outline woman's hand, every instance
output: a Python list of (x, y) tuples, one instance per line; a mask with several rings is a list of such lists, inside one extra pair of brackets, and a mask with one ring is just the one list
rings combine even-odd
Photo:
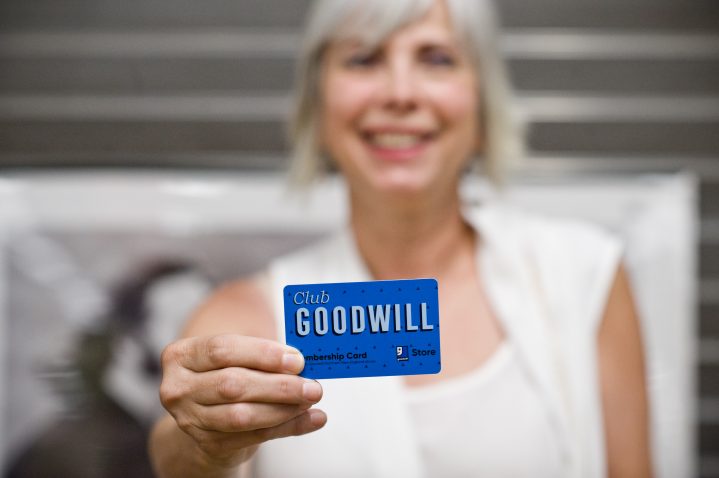
[(179, 428), (192, 438), (205, 457), (208, 465), (224, 468), (233, 467), (251, 458), (260, 443), (275, 438), (309, 433), (322, 427), (327, 420), (323, 411), (309, 408), (319, 401), (323, 390), (318, 382), (297, 376), (304, 367), (304, 359), (296, 349), (270, 340), (240, 335), (217, 335), (215, 336), (186, 338), (170, 344), (162, 354), (163, 378), (159, 393), (162, 404), (174, 418)]

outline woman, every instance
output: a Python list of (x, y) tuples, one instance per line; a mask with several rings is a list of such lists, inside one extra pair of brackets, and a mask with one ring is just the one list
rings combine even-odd
[[(150, 442), (154, 463), (161, 476), (237, 476), (242, 470), (262, 476), (650, 476), (647, 409), (639, 328), (616, 239), (588, 225), (539, 218), (496, 203), (465, 211), (458, 192), (460, 178), (474, 153), (481, 153), (492, 178), (501, 177), (504, 162), (518, 154), (519, 133), (508, 112), (508, 89), (496, 51), (491, 10), (486, 2), (473, 0), (327, 0), (316, 5), (309, 28), (301, 64), (300, 90), (295, 126), (296, 176), (307, 181), (328, 165), (317, 158), (329, 158), (348, 182), (351, 222), (347, 230), (314, 247), (277, 260), (259, 277), (226, 286), (215, 294), (190, 322), (182, 339), (165, 349), (161, 397), (170, 414), (157, 424)], [(287, 283), (435, 277), (440, 285), (442, 372), (436, 375), (317, 382), (296, 377), (304, 365), (299, 352), (282, 344), (281, 287)]]

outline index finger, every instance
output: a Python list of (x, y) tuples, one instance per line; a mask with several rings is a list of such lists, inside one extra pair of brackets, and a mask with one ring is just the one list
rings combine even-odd
[(294, 348), (275, 341), (255, 337), (238, 335), (217, 335), (208, 337), (194, 337), (180, 340), (167, 348), (163, 354), (163, 363), (167, 360), (174, 361), (184, 368), (197, 372), (203, 372), (230, 367), (241, 367), (270, 372), (296, 374), (300, 373), (304, 367), (304, 359), (300, 352)]

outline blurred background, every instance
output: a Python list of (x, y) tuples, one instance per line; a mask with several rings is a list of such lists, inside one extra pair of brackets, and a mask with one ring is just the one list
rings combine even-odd
[[(14, 188), (14, 179), (37, 178), (28, 194), (49, 194), (58, 175), (77, 174), (88, 180), (63, 185), (70, 190), (92, 191), (107, 200), (133, 194), (111, 179), (168, 186), (166, 179), (232, 174), (270, 176), (283, 170), (288, 160), (284, 125), (299, 33), (310, 0), (0, 0), (0, 172), (7, 188)], [(601, 176), (687, 171), (698, 177), (697, 293), (695, 306), (699, 319), (693, 334), (697, 341), (695, 433), (700, 477), (719, 477), (719, 1), (709, 0), (499, 0), (504, 29), (503, 44), (522, 108), (530, 122), (530, 156), (523, 174), (529, 177)], [(85, 375), (73, 375), (74, 384), (97, 393), (99, 368), (110, 367), (113, 348), (132, 349), (125, 338), (132, 337), (142, 363), (153, 346), (141, 342), (144, 308), (117, 311), (124, 288), (148, 289), (154, 282), (170, 278), (170, 290), (199, 292), (221, 281), (259, 267), (262, 259), (312, 239), (316, 230), (290, 239), (265, 228), (248, 236), (245, 226), (224, 227), (219, 235), (187, 236), (188, 221), (206, 221), (184, 215), (191, 206), (181, 202), (167, 216), (105, 221), (103, 211), (134, 215), (120, 204), (104, 204), (70, 228), (40, 218), (34, 226), (32, 204), (20, 204), (12, 211), (23, 225), (0, 256), (11, 286), (5, 292), (25, 314), (63, 315), (75, 332), (65, 337), (15, 313), (1, 331), (5, 334), (5, 394), (15, 387), (25, 365), (43, 377), (44, 386), (64, 397), (64, 406), (37, 397), (39, 385), (26, 384), (28, 394), (0, 400), (6, 411), (37, 401), (27, 422), (5, 418), (4, 463), (11, 463), (42, 436), (51, 444), (70, 434), (52, 437), (43, 432), (57, 420), (58, 410), (78, 407), (72, 390), (58, 389), (73, 366), (86, 364)], [(9, 339), (14, 333), (43, 338), (42, 346), (67, 362), (50, 366)], [(189, 189), (169, 191), (171, 197), (212, 199), (218, 190), (191, 183)], [(186, 314), (193, 302), (169, 304), (159, 301), (158, 313)], [(134, 383), (156, 380), (156, 371), (149, 362)], [(40, 291), (58, 300), (41, 306), (33, 302)], [(252, 197), (238, 195), (236, 208), (246, 209)], [(104, 389), (96, 406), (113, 408)], [(142, 436), (144, 411), (133, 416)], [(61, 265), (48, 273), (45, 257)], [(147, 202), (160, 201), (167, 196), (148, 195)], [(167, 226), (160, 234), (153, 227), (159, 222)], [(11, 287), (26, 283), (23, 295)], [(81, 305), (66, 302), (81, 296)], [(64, 289), (73, 284), (76, 296)]]

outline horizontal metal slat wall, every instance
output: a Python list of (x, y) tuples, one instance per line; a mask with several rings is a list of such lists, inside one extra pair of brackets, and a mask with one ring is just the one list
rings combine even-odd
[[(0, 168), (66, 167), (155, 167), (278, 169), (286, 164), (284, 122), (299, 30), (310, 0), (33, 0), (0, 1)], [(499, 5), (506, 28), (503, 44), (520, 98), (532, 126), (530, 136), (532, 155), (526, 167), (534, 173), (669, 171), (685, 168), (696, 172), (701, 180), (700, 315), (701, 365), (698, 371), (701, 397), (699, 435), (702, 476), (719, 478), (719, 4), (716, 0), (500, 0)]]

